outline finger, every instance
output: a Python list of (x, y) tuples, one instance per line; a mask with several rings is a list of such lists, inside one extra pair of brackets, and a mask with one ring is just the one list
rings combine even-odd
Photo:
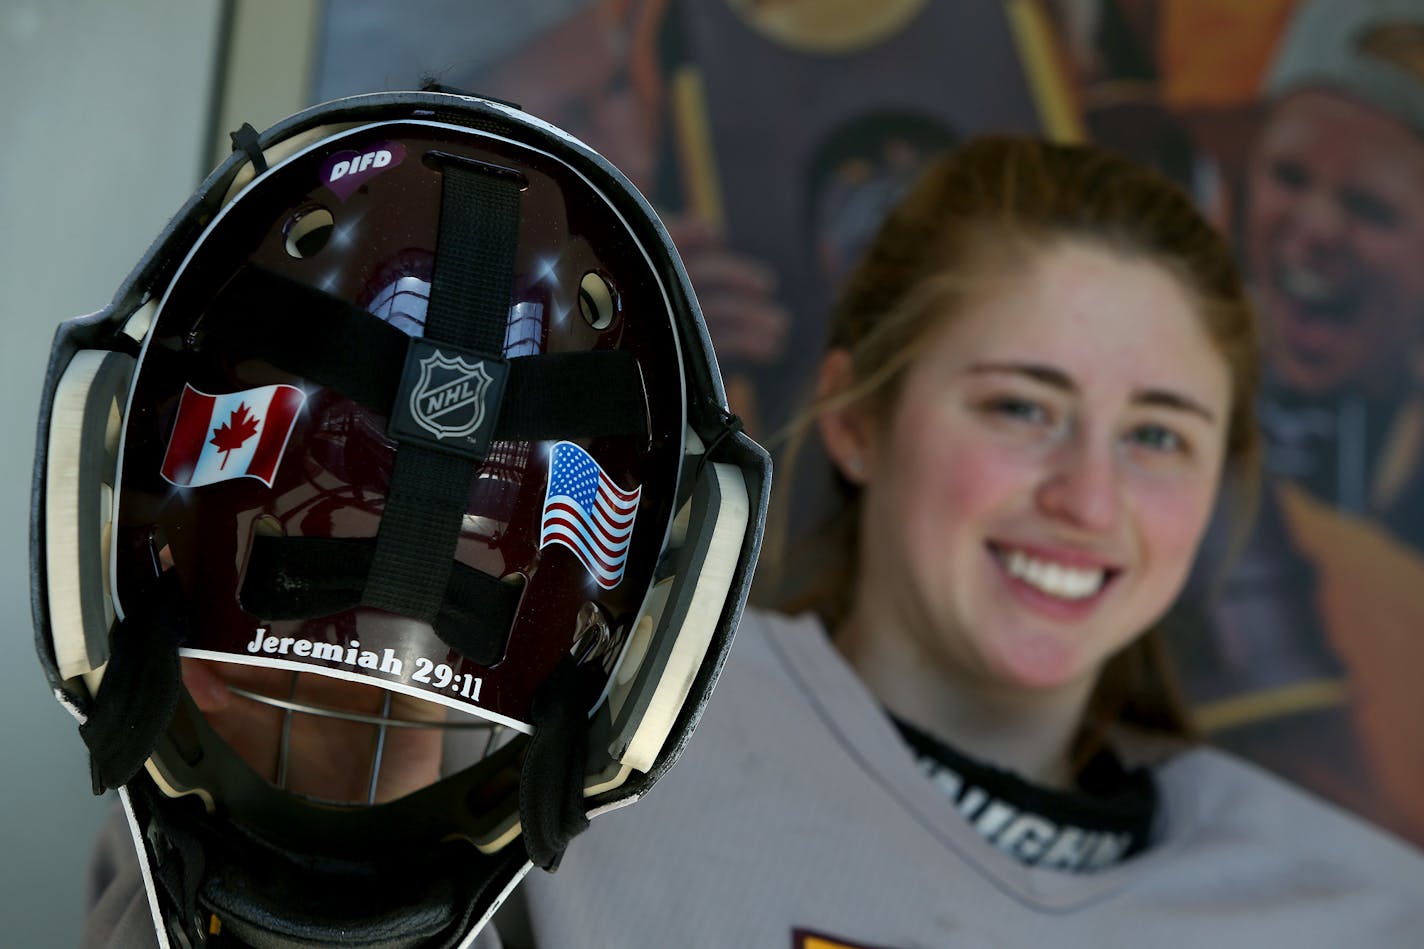
[(791, 322), (789, 312), (782, 307), (762, 301), (750, 302), (744, 297), (713, 296), (702, 301), (703, 314), (716, 352), (722, 358), (740, 359), (761, 363), (776, 360), (784, 351)]
[(772, 269), (749, 257), (718, 250), (690, 254), (684, 258), (684, 264), (694, 288), (700, 296), (705, 293), (724, 292), (742, 292), (755, 295), (773, 294), (777, 286), (776, 274)]
[(663, 214), (661, 219), (670, 237), (680, 253), (686, 253), (719, 243), (719, 237), (713, 228), (701, 217), (689, 214)]

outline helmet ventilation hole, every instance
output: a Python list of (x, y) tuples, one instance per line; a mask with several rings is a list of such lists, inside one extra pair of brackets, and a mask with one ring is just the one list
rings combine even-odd
[(581, 665), (589, 660), (611, 658), (610, 654), (617, 644), (614, 635), (609, 618), (603, 609), (596, 603), (590, 601), (583, 604), (578, 614), (571, 651), (576, 663)]
[(310, 205), (300, 208), (291, 215), (283, 227), (286, 251), (292, 258), (307, 259), (319, 253), (326, 245), (331, 235), (334, 225), (334, 219), (329, 211), (319, 206)]
[(271, 514), (264, 514), (258, 518), (254, 524), (254, 531), (257, 535), (273, 537), (280, 537), (285, 535), (285, 531), (280, 520)]
[(589, 271), (581, 280), (579, 290), (579, 303), (582, 314), (587, 323), (595, 330), (603, 331), (613, 324), (617, 310), (617, 301), (616, 294), (606, 278), (597, 272)]

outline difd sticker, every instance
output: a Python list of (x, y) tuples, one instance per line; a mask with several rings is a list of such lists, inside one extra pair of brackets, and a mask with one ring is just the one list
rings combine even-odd
[(350, 197), (360, 186), (384, 170), (401, 164), (405, 156), (405, 147), (398, 142), (387, 141), (375, 144), (363, 151), (346, 150), (332, 154), (322, 163), (320, 172), (322, 183), (343, 201)]

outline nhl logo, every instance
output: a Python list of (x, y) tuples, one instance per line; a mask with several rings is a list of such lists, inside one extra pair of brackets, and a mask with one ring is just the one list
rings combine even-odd
[(466, 438), (477, 432), (485, 420), (486, 395), (493, 378), (485, 367), (484, 361), (468, 361), (463, 356), (447, 357), (439, 349), (435, 349), (419, 362), (419, 379), (410, 392), (409, 407), (412, 420), (438, 440)]

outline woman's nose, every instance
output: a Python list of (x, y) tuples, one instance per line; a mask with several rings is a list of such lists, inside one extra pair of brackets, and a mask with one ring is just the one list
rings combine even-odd
[(1121, 488), (1116, 460), (1110, 446), (1093, 444), (1084, 434), (1080, 433), (1067, 440), (1054, 455), (1038, 493), (1038, 504), (1045, 513), (1086, 531), (1103, 532), (1115, 525), (1121, 506)]

